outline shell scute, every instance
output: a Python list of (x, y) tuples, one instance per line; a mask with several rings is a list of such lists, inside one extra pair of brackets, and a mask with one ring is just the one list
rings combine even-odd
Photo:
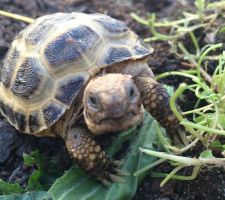
[(44, 120), (47, 126), (48, 127), (49, 127), (53, 124), (64, 114), (65, 110), (66, 109), (61, 106), (55, 103), (51, 102), (46, 106), (44, 107), (42, 111)]
[(104, 16), (105, 17), (101, 17), (95, 20), (96, 21), (100, 23), (108, 32), (113, 33), (123, 33), (128, 31), (128, 28), (124, 22), (114, 19), (113, 18)]
[(37, 44), (38, 42), (44, 38), (45, 38), (49, 31), (52, 26), (52, 24), (47, 21), (42, 22), (39, 26), (35, 26), (32, 30), (25, 38), (26, 42), (29, 42), (33, 44)]
[(64, 15), (61, 13), (57, 14), (53, 14), (53, 15), (49, 17), (43, 16), (45, 17), (41, 17), (37, 20), (41, 21), (38, 23), (38, 27), (37, 25), (32, 27), (31, 31), (25, 36), (25, 41), (28, 42), (32, 43), (34, 45), (38, 44), (41, 41), (45, 39), (48, 35), (51, 29), (56, 28), (55, 26), (60, 23), (66, 20), (70, 20), (74, 18), (72, 16)]
[(147, 48), (143, 46), (136, 46), (133, 48), (136, 55), (147, 55), (151, 53), (150, 49)]
[(47, 46), (44, 52), (45, 55), (50, 64), (54, 65), (58, 65), (61, 63), (70, 62), (77, 59), (81, 58), (81, 55), (84, 53), (94, 45), (98, 40), (99, 36), (89, 27), (87, 26), (81, 25), (79, 26), (74, 28), (66, 32), (59, 36), (47, 45)]
[(114, 47), (110, 49), (109, 48), (109, 52), (108, 50), (105, 60), (105, 63), (110, 64), (117, 63), (115, 62), (120, 62), (127, 59), (131, 57), (132, 55), (127, 48), (120, 47), (116, 48)]
[(18, 111), (14, 113), (15, 115), (15, 119), (16, 123), (15, 121), (17, 127), (20, 131), (24, 132), (26, 127), (26, 118), (23, 112), (22, 111), (20, 112)]
[(29, 123), (30, 131), (32, 132), (36, 132), (40, 126), (41, 124), (40, 117), (38, 112), (33, 112), (31, 113), (30, 113), (29, 117), (28, 121), (29, 119)]
[(58, 84), (57, 92), (55, 96), (55, 100), (56, 99), (62, 103), (68, 106), (70, 106), (75, 98), (79, 92), (85, 81), (84, 77), (77, 75), (79, 76), (72, 76), (69, 78), (65, 80), (61, 80)]
[(37, 63), (35, 59), (33, 58), (28, 58), (24, 60), (24, 61), (17, 72), (15, 79), (12, 84), (11, 88), (14, 93), (19, 96), (29, 98), (35, 91), (38, 87), (40, 83), (40, 79), (41, 79), (39, 71), (39, 66), (37, 66)]
[(11, 123), (15, 123), (15, 119), (14, 112), (11, 107), (6, 104), (5, 105), (5, 111), (7, 114)]
[(9, 87), (11, 83), (11, 79), (16, 66), (19, 60), (20, 54), (20, 52), (16, 49), (18, 48), (12, 48), (8, 54), (8, 56), (5, 61), (4, 63), (4, 67), (1, 70), (1, 81), (4, 85), (5, 87)]
[(14, 113), (11, 107), (6, 104), (4, 104), (1, 100), (0, 102), (0, 107), (2, 111), (3, 114), (8, 116), (9, 120), (11, 123), (15, 123), (15, 118)]

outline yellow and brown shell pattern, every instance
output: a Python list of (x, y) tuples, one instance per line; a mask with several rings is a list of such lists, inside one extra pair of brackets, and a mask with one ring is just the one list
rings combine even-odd
[(36, 134), (48, 128), (57, 122), (71, 106), (82, 86), (84, 86), (90, 78), (90, 70), (95, 67), (103, 68), (127, 60), (132, 60), (143, 59), (147, 57), (151, 54), (152, 50), (144, 46), (136, 34), (129, 29), (123, 22), (102, 14), (66, 13), (57, 13), (38, 18), (35, 22), (28, 26), (21, 32), (15, 38), (0, 70), (0, 112), (12, 125), (20, 131), (25, 133)]

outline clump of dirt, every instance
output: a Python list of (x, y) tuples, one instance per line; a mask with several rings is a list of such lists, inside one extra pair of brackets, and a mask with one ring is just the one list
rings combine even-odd
[[(7, 11), (28, 16), (34, 18), (47, 14), (58, 12), (73, 12), (71, 11), (91, 13), (98, 12), (106, 14), (123, 21), (141, 37), (149, 37), (149, 29), (135, 22), (130, 16), (130, 12), (134, 12), (144, 17), (149, 12), (156, 12), (159, 17), (163, 17), (167, 16), (174, 17), (179, 14), (182, 7), (191, 9), (193, 5), (193, 1), (163, 0), (108, 0), (104, 1), (100, 0), (91, 0), (87, 1), (83, 0), (32, 0), (1, 0), (1, 9)], [(40, 153), (44, 155), (47, 159), (54, 159), (57, 164), (64, 170), (68, 169), (72, 163), (62, 140), (50, 138), (37, 138), (32, 136), (20, 134), (1, 118), (0, 121), (0, 130), (3, 131), (3, 126), (7, 128), (9, 134), (0, 135), (0, 178), (7, 181), (12, 182), (19, 181), (20, 184), (25, 187), (27, 183), (27, 180), (33, 169), (23, 165), (23, 152), (30, 153), (34, 150), (39, 149)], [(193, 181), (172, 181), (162, 188), (158, 187), (161, 179), (147, 177), (139, 187), (133, 200), (168, 200), (173, 199), (186, 200), (199, 199), (210, 200), (225, 199), (225, 193), (224, 188), (225, 178), (224, 171), (219, 169), (204, 169), (198, 177)], [(149, 61), (149, 63), (155, 74), (158, 74), (167, 71), (183, 69), (186, 67), (182, 65), (181, 60), (171, 53), (169, 45), (165, 42), (161, 43), (154, 43), (151, 45), (155, 48), (155, 52)], [(0, 16), (0, 68), (1, 68), (3, 60), (12, 41), (16, 34), (28, 25), (25, 23)], [(172, 85), (176, 87), (182, 82), (187, 80), (176, 77), (170, 77), (159, 81), (165, 84)], [(190, 99), (194, 97), (187, 93), (185, 97), (188, 101), (188, 105), (185, 101), (181, 107), (189, 110), (191, 106)], [(166, 165), (162, 165), (156, 168), (161, 171), (165, 171)]]

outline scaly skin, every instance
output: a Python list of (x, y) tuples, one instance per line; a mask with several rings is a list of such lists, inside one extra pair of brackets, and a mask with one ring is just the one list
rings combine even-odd
[[(84, 109), (84, 118), (89, 130), (94, 134), (98, 135), (100, 134), (104, 134), (108, 132), (117, 132), (125, 130), (130, 127), (138, 123), (143, 120), (144, 110), (141, 101), (139, 92), (131, 76), (122, 74), (106, 74), (105, 76), (94, 78), (86, 87), (84, 93), (83, 101)], [(95, 105), (90, 101), (94, 100)]]
[[(120, 74), (107, 74), (107, 75), (93, 79), (85, 88), (83, 100), (84, 110), (84, 117), (86, 124), (76, 122), (73, 126), (67, 128), (65, 138), (66, 145), (71, 156), (80, 166), (94, 176), (104, 184), (107, 185), (113, 181), (121, 182), (122, 180), (121, 176), (125, 175), (127, 173), (121, 172), (118, 168), (118, 162), (112, 161), (105, 153), (100, 145), (95, 140), (95, 135), (97, 135), (109, 132), (116, 132), (128, 129), (130, 127), (142, 121), (144, 113), (144, 110), (140, 98), (140, 94), (131, 76)], [(71, 121), (75, 122), (72, 118)]]
[[(165, 127), (168, 133), (173, 137), (181, 128), (178, 121), (172, 112), (169, 105), (169, 96), (164, 87), (153, 79), (151, 71), (144, 67), (139, 69), (142, 73), (136, 75), (133, 79), (130, 75), (118, 74), (109, 73), (101, 77), (98, 77), (90, 81), (86, 87), (84, 93), (83, 101), (84, 109), (84, 118), (87, 126), (77, 127), (70, 128), (67, 133), (66, 144), (69, 151), (74, 160), (76, 160), (79, 165), (107, 185), (111, 182), (120, 180), (121, 173), (117, 168), (113, 161), (108, 157), (106, 155), (99, 144), (95, 140), (94, 135), (97, 135), (109, 132), (116, 132), (124, 130), (140, 122), (143, 118), (143, 107), (155, 117), (163, 127)], [(138, 69), (134, 72), (137, 73)], [(130, 72), (128, 67), (128, 72)]]
[(106, 185), (108, 185), (112, 182), (117, 181), (122, 181), (122, 180), (119, 176), (121, 176), (120, 171), (117, 167), (116, 162), (113, 162), (106, 154), (102, 149), (100, 145), (96, 142), (93, 136), (88, 129), (82, 126), (77, 126), (75, 127), (71, 127), (68, 131), (67, 137), (65, 138), (67, 149), (68, 149), (71, 156), (76, 162), (79, 166), (89, 172), (99, 180)]
[(138, 77), (134, 80), (141, 94), (141, 99), (145, 109), (162, 125), (172, 137), (174, 135), (181, 129), (179, 122), (176, 117), (173, 113), (170, 107), (169, 102), (169, 95), (164, 87), (152, 78), (150, 77)]

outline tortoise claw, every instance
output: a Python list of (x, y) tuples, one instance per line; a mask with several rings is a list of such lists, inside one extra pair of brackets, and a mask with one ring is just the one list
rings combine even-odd
[(129, 176), (131, 174), (126, 171), (120, 169), (116, 169), (117, 174), (121, 176)]
[(125, 183), (125, 177), (131, 174), (125, 171), (118, 168), (118, 165), (122, 165), (124, 161), (121, 161), (117, 160), (115, 161), (109, 161), (112, 163), (109, 163), (108, 168), (105, 169), (104, 175), (99, 178), (99, 179), (105, 186), (110, 187), (114, 182), (119, 183)]
[(119, 171), (119, 173), (113, 174), (114, 173), (109, 173), (107, 176), (107, 177), (100, 179), (99, 179), (104, 185), (108, 187), (112, 186), (113, 183), (125, 183), (125, 179), (126, 178), (122, 177), (128, 175), (128, 173), (121, 171), (123, 170), (115, 169), (115, 171)]
[(114, 160), (112, 163), (117, 167), (121, 167), (123, 165), (124, 161), (123, 159), (121, 160)]
[(107, 187), (108, 187), (112, 186), (112, 182), (109, 181), (105, 179), (103, 179), (99, 180), (103, 183), (102, 184), (106, 186)]
[(113, 174), (109, 174), (109, 176), (111, 180), (111, 181), (121, 183), (125, 183), (125, 179), (120, 176)]

